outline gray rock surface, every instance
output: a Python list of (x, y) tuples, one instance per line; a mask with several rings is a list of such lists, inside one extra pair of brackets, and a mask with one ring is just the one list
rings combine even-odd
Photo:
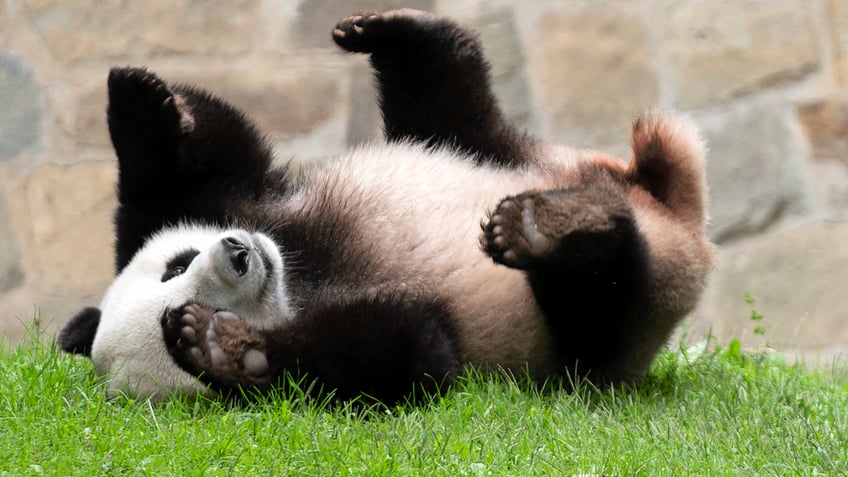
[(125, 0), (104, 3), (93, 0), (66, 2), (55, 2), (36, 0), (23, 0), (20, 6), (26, 19), (54, 57), (62, 62), (90, 61), (95, 58), (140, 60), (161, 55), (197, 55), (230, 58), (248, 53), (253, 46), (255, 32), (259, 18), (260, 2), (245, 0), (209, 0), (201, 6), (186, 1), (168, 2), (136, 2)]
[(16, 287), (23, 283), (24, 273), (18, 248), (13, 234), (9, 233), (10, 227), (5, 201), (0, 194), (0, 293)]
[(808, 156), (807, 148), (794, 115), (793, 109), (785, 105), (756, 106), (733, 111), (715, 121), (704, 121), (704, 132), (709, 147), (707, 173), (711, 194), (710, 214), (712, 219), (708, 234), (715, 240), (720, 241), (763, 230), (801, 202), (804, 195), (802, 168)]
[(677, 2), (668, 7), (664, 34), (667, 45), (671, 75), (679, 105), (688, 108), (699, 108), (764, 89), (790, 84), (820, 67), (822, 59), (817, 35), (811, 19), (812, 12), (805, 6), (810, 4), (805, 0), (731, 0), (718, 2), (702, 1)]
[(565, 9), (561, 12), (542, 16), (528, 51), (535, 59), (537, 80), (545, 103), (540, 106), (551, 114), (552, 133), (560, 141), (582, 147), (618, 144), (628, 137), (624, 132), (629, 121), (635, 114), (658, 104), (658, 77), (657, 60), (648, 47), (649, 27), (641, 17), (628, 11), (614, 8), (598, 9)]
[(0, 50), (0, 103), (2, 110), (0, 117), (0, 161), (22, 154), (35, 152), (40, 147), (41, 105), (41, 93), (40, 88), (32, 72), (27, 66), (24, 58), (19, 55), (8, 50)]

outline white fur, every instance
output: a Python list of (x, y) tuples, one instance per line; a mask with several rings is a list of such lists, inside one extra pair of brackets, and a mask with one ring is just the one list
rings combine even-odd
[[(162, 231), (150, 238), (110, 286), (101, 303), (101, 320), (92, 346), (91, 357), (97, 373), (109, 376), (108, 394), (124, 393), (131, 396), (160, 398), (171, 392), (193, 394), (206, 391), (193, 377), (178, 368), (166, 351), (162, 335), (160, 320), (166, 309), (179, 307), (190, 300), (233, 311), (248, 319), (264, 319), (270, 316), (290, 316), (288, 301), (283, 284), (283, 267), (279, 249), (268, 237), (238, 229), (228, 230), (192, 225), (184, 225)], [(248, 271), (243, 277), (237, 275), (220, 242), (224, 237), (235, 237), (248, 246), (251, 254)], [(168, 260), (188, 247), (200, 251), (183, 274), (162, 282)], [(258, 292), (267, 279), (269, 286), (263, 301), (258, 300)], [(258, 254), (263, 254), (271, 266), (269, 271)], [(266, 312), (270, 309), (277, 310), (273, 315)]]

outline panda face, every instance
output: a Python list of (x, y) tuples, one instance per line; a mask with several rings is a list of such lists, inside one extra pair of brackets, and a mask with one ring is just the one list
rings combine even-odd
[(102, 315), (91, 349), (91, 357), (97, 373), (108, 376), (108, 394), (123, 392), (129, 395), (158, 398), (164, 390), (193, 394), (206, 392), (195, 379), (177, 367), (167, 353), (162, 338), (160, 320), (166, 309), (178, 307), (188, 302), (197, 302), (211, 307), (231, 310), (245, 319), (272, 322), (292, 317), (283, 278), (283, 261), (278, 246), (265, 235), (238, 229), (225, 230), (220, 228), (184, 225), (162, 231), (149, 239), (109, 287), (100, 306)]

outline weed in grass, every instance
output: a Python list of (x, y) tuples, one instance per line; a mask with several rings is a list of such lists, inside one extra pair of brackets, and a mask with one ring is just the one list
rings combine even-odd
[(744, 301), (749, 305), (751, 311), (749, 317), (750, 321), (754, 324), (753, 333), (759, 336), (763, 339), (763, 344), (765, 348), (769, 348), (769, 344), (765, 339), (766, 330), (763, 324), (764, 315), (755, 309), (756, 300), (751, 292), (744, 292)]

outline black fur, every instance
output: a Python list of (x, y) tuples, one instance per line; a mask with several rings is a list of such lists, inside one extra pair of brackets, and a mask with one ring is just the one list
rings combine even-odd
[(100, 309), (93, 307), (86, 307), (69, 320), (57, 337), (56, 341), (60, 348), (65, 352), (79, 354), (85, 356), (90, 356), (91, 349), (100, 320), (101, 316)]
[[(390, 403), (414, 395), (432, 395), (447, 387), (461, 370), (461, 353), (450, 323), (446, 304), (393, 293), (355, 298), (333, 296), (322, 298), (300, 318), (261, 334), (242, 320), (215, 320), (213, 310), (194, 305), (167, 312), (163, 317), (166, 343), (176, 362), (220, 394), (239, 397), (241, 389), (262, 393), (274, 388), (285, 388), (292, 380), (315, 396), (333, 391), (335, 398), (347, 400), (362, 395)], [(242, 362), (246, 343), (248, 348), (260, 352), (267, 358), (268, 367), (258, 374), (247, 372)], [(231, 358), (219, 366), (212, 362), (209, 355), (208, 329), (212, 323), (220, 338), (217, 344)], [(182, 329), (188, 326), (195, 330), (188, 340)], [(191, 348), (204, 351), (202, 358), (190, 352)]]

